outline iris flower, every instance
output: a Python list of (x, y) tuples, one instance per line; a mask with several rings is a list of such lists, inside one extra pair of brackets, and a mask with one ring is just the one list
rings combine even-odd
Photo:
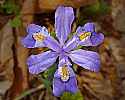
[(23, 47), (32, 48), (46, 47), (50, 49), (37, 55), (32, 55), (28, 58), (27, 63), (29, 71), (32, 74), (38, 74), (46, 70), (51, 66), (57, 61), (59, 61), (56, 72), (55, 72), (53, 80), (53, 94), (56, 96), (61, 96), (65, 91), (67, 92), (76, 93), (78, 90), (76, 77), (74, 72), (72, 68), (72, 62), (82, 67), (91, 71), (98, 72), (100, 67), (100, 58), (98, 53), (92, 51), (88, 51), (80, 49), (78, 49), (78, 46), (96, 46), (102, 43), (104, 38), (103, 34), (101, 33), (96, 33), (95, 31), (95, 27), (94, 23), (91, 22), (87, 23), (83, 26), (79, 26), (74, 34), (70, 40), (68, 36), (71, 32), (71, 26), (74, 20), (74, 14), (73, 9), (74, 8), (70, 7), (59, 6), (56, 10), (55, 15), (55, 27), (56, 39), (53, 38), (45, 27), (33, 24), (30, 24), (27, 28), (27, 36), (22, 39), (22, 44), (25, 46)]

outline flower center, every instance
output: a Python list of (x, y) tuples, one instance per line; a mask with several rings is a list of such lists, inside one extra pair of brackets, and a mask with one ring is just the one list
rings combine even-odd
[(59, 70), (61, 77), (62, 82), (63, 81), (67, 81), (69, 78), (70, 74), (68, 68), (65, 66), (61, 67), (60, 66)]
[(82, 33), (79, 37), (80, 40), (84, 40), (85, 39), (89, 36), (91, 36), (91, 32), (84, 32), (86, 33)]
[(45, 36), (40, 33), (35, 33), (34, 35), (33, 33), (33, 38), (37, 41), (41, 42), (42, 41), (45, 39)]

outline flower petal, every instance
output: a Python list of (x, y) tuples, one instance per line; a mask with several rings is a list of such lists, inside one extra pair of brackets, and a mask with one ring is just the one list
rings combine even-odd
[(61, 67), (65, 65), (70, 66), (72, 66), (71, 62), (69, 60), (68, 56), (64, 55), (60, 56), (59, 57), (59, 62), (58, 67)]
[[(70, 66), (67, 66), (68, 70), (70, 74), (69, 78), (70, 77), (74, 77), (75, 75), (74, 71), (73, 70)], [(59, 78), (61, 77), (60, 72), (59, 72), (61, 67), (63, 67), (62, 65), (60, 68), (59, 66), (54, 75), (54, 77)]]
[(83, 40), (79, 39), (79, 45), (86, 46), (96, 46), (102, 43), (104, 39), (104, 35), (101, 33), (96, 33), (95, 31), (95, 27), (94, 23), (89, 23), (85, 24), (82, 28), (80, 25), (77, 29), (76, 32), (79, 38), (80, 38), (81, 34), (82, 35), (82, 39)]
[(84, 31), (87, 32), (94, 32), (95, 31), (95, 27), (94, 23), (90, 22), (88, 24), (87, 22), (84, 26)]
[(94, 23), (86, 23), (83, 27), (79, 26), (76, 31), (77, 34), (79, 34), (83, 32), (95, 32), (95, 27)]
[(69, 60), (68, 56), (59, 56), (59, 62), (57, 71), (55, 73), (54, 77), (58, 77), (59, 79), (61, 77), (59, 73), (58, 73), (60, 70), (60, 68), (65, 67), (65, 65), (70, 73), (70, 77), (75, 76), (75, 74), (71, 67), (72, 65), (70, 61)]
[(26, 37), (21, 39), (21, 42), (24, 47), (29, 48), (35, 48), (35, 40), (30, 36), (32, 35), (27, 35)]
[(74, 71), (73, 71), (71, 67), (67, 67), (70, 73), (70, 76), (68, 80), (67, 81), (63, 81), (61, 78), (61, 75), (59, 74), (60, 72), (60, 70), (57, 70), (54, 75), (53, 86), (53, 91), (54, 95), (59, 97), (60, 96), (64, 93), (62, 92), (67, 92), (76, 93), (78, 91), (77, 82)]
[(34, 24), (29, 24), (27, 28), (27, 33), (31, 35), (37, 32), (41, 32), (45, 34), (45, 35), (49, 35), (47, 28), (43, 27), (45, 26), (42, 27), (38, 25)]
[(78, 92), (78, 89), (76, 77), (74, 76), (75, 77), (71, 77), (67, 83), (65, 85), (65, 90), (68, 92), (74, 93)]
[(69, 56), (73, 62), (86, 69), (93, 71), (98, 72), (100, 68), (100, 58), (98, 54), (98, 53), (92, 51), (88, 51), (80, 49), (79, 50), (75, 50), (70, 53)]
[(39, 74), (39, 73), (44, 71), (52, 65), (56, 60), (58, 56), (58, 54), (54, 52), (50, 51), (45, 51), (47, 52), (44, 52), (40, 54), (36, 55), (32, 55), (28, 58), (27, 63), (29, 70), (30, 73), (35, 74)]
[(58, 52), (59, 50), (60, 52), (60, 45), (59, 44), (53, 37), (49, 36), (48, 36), (44, 42), (45, 46), (53, 50), (54, 51)]
[(75, 35), (72, 39), (68, 40), (64, 47), (63, 46), (64, 51), (68, 52), (74, 49), (78, 46), (79, 40), (79, 38)]
[(104, 41), (104, 35), (102, 33), (98, 33), (98, 34), (95, 32), (94, 32), (91, 37), (91, 41), (93, 46), (96, 46), (100, 44)]
[(97, 46), (101, 44), (104, 40), (104, 35), (101, 33), (99, 33), (93, 32), (92, 35), (87, 37), (83, 40), (79, 42), (79, 45), (86, 46)]
[(45, 46), (43, 42), (44, 41), (37, 41), (33, 38), (33, 34), (34, 35), (39, 33), (41, 36), (41, 34), (45, 36), (49, 36), (48, 30), (43, 26), (44, 27), (38, 26), (40, 25), (31, 24), (27, 27), (27, 31), (28, 35), (24, 38), (21, 40), (23, 41), (21, 41), (23, 46), (29, 48), (42, 47), (44, 47)]
[(74, 15), (73, 8), (71, 7), (65, 7), (61, 6), (59, 7), (58, 7), (55, 13), (55, 25), (56, 35), (62, 45), (64, 44), (64, 43), (67, 39), (68, 35), (71, 31), (71, 25), (74, 19)]
[(64, 91), (65, 93), (65, 85), (61, 80), (60, 78), (54, 78), (53, 81), (53, 92), (54, 96), (60, 97), (63, 93)]
[(77, 35), (79, 35), (84, 31), (84, 27), (82, 26), (78, 26), (78, 28), (76, 30)]

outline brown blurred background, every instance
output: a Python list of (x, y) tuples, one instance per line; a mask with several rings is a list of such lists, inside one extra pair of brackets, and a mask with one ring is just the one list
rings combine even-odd
[[(0, 100), (125, 100), (125, 0), (0, 0)], [(76, 18), (75, 19), (72, 30), (74, 33), (74, 31), (78, 25), (82, 25), (89, 21), (93, 21), (97, 27), (97, 31), (103, 32), (105, 36), (105, 42), (96, 48), (95, 49), (100, 53), (101, 59), (101, 69), (99, 73), (95, 73), (76, 66), (75, 65), (78, 82), (78, 84), (80, 91), (77, 95), (66, 94), (59, 98), (53, 97), (51, 90), (51, 86), (47, 80), (41, 79), (42, 74), (43, 76), (47, 73), (43, 73), (40, 75), (33, 75), (29, 74), (26, 63), (26, 60), (29, 55), (33, 53), (38, 53), (44, 50), (44, 48), (34, 49), (27, 49), (22, 46), (20, 42), (21, 38), (27, 34), (25, 30), (27, 25), (31, 23), (34, 23), (42, 26), (43, 25), (47, 27), (50, 32), (54, 32), (54, 13), (57, 6), (60, 6), (58, 5), (73, 6)]]

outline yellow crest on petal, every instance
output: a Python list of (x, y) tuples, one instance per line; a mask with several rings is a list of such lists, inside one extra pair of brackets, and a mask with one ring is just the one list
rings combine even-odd
[(64, 66), (62, 68), (61, 66), (59, 70), (60, 72), (62, 82), (63, 81), (67, 81), (69, 78), (70, 74), (68, 68), (69, 67)]
[(33, 33), (33, 38), (37, 41), (41, 42), (42, 41), (45, 39), (45, 36), (40, 33), (35, 33), (34, 35)]
[(84, 32), (86, 33), (82, 33), (79, 37), (79, 38), (81, 41), (89, 36), (91, 36), (91, 32)]

